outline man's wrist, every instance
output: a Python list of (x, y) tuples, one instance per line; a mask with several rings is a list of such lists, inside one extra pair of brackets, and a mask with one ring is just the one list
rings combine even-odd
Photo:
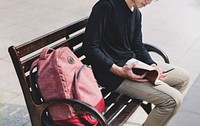
[(122, 76), (122, 70), (123, 68), (118, 66), (115, 64), (113, 64), (110, 70), (111, 72), (119, 76)]

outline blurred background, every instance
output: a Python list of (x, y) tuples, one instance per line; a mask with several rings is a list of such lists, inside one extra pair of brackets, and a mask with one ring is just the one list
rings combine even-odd
[[(0, 126), (31, 126), (29, 118), (21, 89), (14, 69), (7, 50), (9, 46), (14, 45), (16, 46), (64, 26), (79, 19), (89, 15), (92, 7), (98, 0), (33, 0), (35, 1), (27, 0), (0, 0), (0, 76)], [(198, 117), (200, 117), (200, 110), (197, 109), (200, 104), (198, 91), (200, 91), (198, 78), (200, 70), (200, 57), (199, 53), (200, 43), (200, 0), (160, 0), (157, 2), (152, 2), (152, 4), (141, 9), (143, 16), (142, 21), (144, 42), (153, 44), (165, 51), (168, 55), (171, 63), (183, 67), (189, 71), (191, 75), (191, 81), (188, 88), (184, 93), (185, 98), (184, 103), (180, 111), (170, 123), (170, 126), (189, 126), (187, 125), (198, 126), (200, 123)], [(126, 126), (140, 126), (147, 116), (142, 109), (138, 109), (136, 113), (128, 120)]]

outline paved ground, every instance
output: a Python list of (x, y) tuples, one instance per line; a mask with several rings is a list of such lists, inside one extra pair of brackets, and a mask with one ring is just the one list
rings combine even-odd
[[(0, 0), (0, 44), (0, 64), (1, 68), (0, 75), (0, 126), (30, 126), (29, 116), (25, 105), (21, 89), (18, 82), (14, 69), (7, 51), (8, 47), (12, 45), (18, 45), (63, 26), (67, 24), (83, 17), (88, 16), (92, 6), (97, 0), (59, 0), (59, 2), (55, 0), (36, 0), (32, 1), (28, 0)], [(198, 106), (200, 105), (199, 94), (200, 89), (199, 85), (200, 81), (200, 77), (198, 77), (200, 70), (200, 54), (199, 56), (200, 41), (200, 0), (161, 0), (140, 10), (143, 12), (143, 34), (145, 42), (149, 42), (158, 46), (166, 52), (170, 58), (171, 63), (178, 65), (187, 69), (192, 74), (190, 84), (187, 90), (184, 94), (185, 96), (184, 103), (180, 111), (172, 121), (171, 120), (170, 126), (189, 126), (187, 125), (198, 126), (200, 123), (199, 119), (200, 113)], [(126, 126), (137, 126), (141, 124), (147, 116), (140, 108), (127, 122)]]

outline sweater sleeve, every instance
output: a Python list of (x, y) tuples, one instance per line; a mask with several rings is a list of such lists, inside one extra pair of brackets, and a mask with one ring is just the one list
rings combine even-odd
[(144, 46), (142, 38), (142, 34), (141, 27), (142, 27), (141, 22), (142, 22), (141, 17), (142, 19), (141, 13), (138, 9), (137, 11), (138, 11), (137, 15), (136, 24), (136, 30), (133, 36), (133, 49), (136, 55), (136, 57), (137, 59), (150, 65), (155, 63), (156, 64), (152, 59), (147, 50)]
[(93, 8), (89, 18), (88, 23), (86, 27), (85, 36), (83, 44), (83, 47), (84, 53), (91, 64), (92, 64), (99, 67), (101, 69), (109, 70), (113, 64), (113, 62), (110, 58), (106, 57), (104, 53), (102, 52), (101, 45), (102, 35), (104, 32), (106, 27), (106, 23), (107, 23), (109, 19), (109, 15), (112, 8), (111, 9), (112, 5), (107, 1), (99, 1)]

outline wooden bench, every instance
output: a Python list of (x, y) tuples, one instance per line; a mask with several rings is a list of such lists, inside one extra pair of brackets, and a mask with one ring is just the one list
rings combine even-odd
[[(47, 109), (48, 106), (57, 103), (65, 103), (71, 105), (77, 113), (82, 112), (87, 112), (91, 114), (99, 120), (99, 125), (103, 126), (110, 125), (114, 126), (123, 125), (132, 114), (134, 113), (137, 108), (141, 105), (148, 114), (151, 110), (151, 103), (145, 104), (140, 100), (136, 99), (132, 99), (127, 96), (121, 95), (114, 92), (110, 92), (105, 89), (101, 90), (105, 100), (106, 108), (105, 113), (102, 114), (98, 112), (92, 107), (80, 101), (73, 99), (57, 99), (49, 101), (45, 101), (43, 100), (37, 85), (37, 82), (34, 86), (30, 84), (29, 76), (30, 72), (30, 67), (33, 61), (38, 58), (40, 52), (42, 48), (47, 47), (51, 47), (55, 49), (63, 46), (67, 46), (81, 59), (83, 63), (89, 65), (86, 58), (83, 55), (82, 51), (81, 44), (83, 40), (84, 33), (84, 29), (87, 23), (88, 19), (87, 17), (80, 20), (61, 28), (32, 40), (25, 43), (21, 45), (9, 47), (9, 52), (14, 66), (22, 89), (30, 117), (31, 122), (33, 126), (51, 126), (53, 125)], [(145, 44), (146, 48), (150, 51), (159, 54), (163, 58), (165, 62), (169, 63), (168, 57), (166, 55), (163, 51), (149, 44)]]

